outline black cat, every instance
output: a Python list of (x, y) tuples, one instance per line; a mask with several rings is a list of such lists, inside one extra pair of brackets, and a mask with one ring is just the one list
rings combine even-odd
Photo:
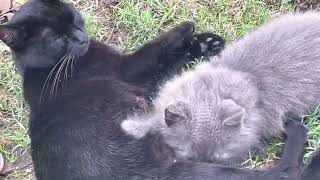
[[(124, 55), (97, 41), (89, 39), (84, 27), (82, 18), (72, 5), (66, 4), (58, 0), (30, 0), (15, 14), (10, 23), (0, 26), (0, 39), (6, 43), (12, 50), (14, 60), (23, 78), (24, 96), (31, 108), (30, 121), (30, 133), (33, 159), (37, 180), (65, 180), (154, 179), (214, 179), (218, 180), (237, 179), (241, 180), (256, 179), (266, 180), (289, 179), (300, 179), (300, 169), (306, 130), (302, 126), (295, 124), (289, 126), (287, 144), (284, 152), (285, 156), (277, 168), (268, 172), (249, 171), (215, 164), (184, 162), (175, 163), (160, 158), (154, 154), (148, 142), (155, 137), (149, 137), (139, 141), (125, 135), (120, 128), (121, 121), (125, 118), (127, 113), (148, 108), (148, 98), (156, 92), (158, 84), (173, 73), (178, 73), (184, 64), (193, 58), (209, 53), (196, 49), (198, 45), (191, 43), (196, 35), (193, 34), (194, 27), (192, 23), (184, 23), (147, 44), (132, 54)], [(224, 46), (223, 38), (210, 34), (202, 34), (209, 38), (213, 38), (220, 43), (207, 44), (208, 48), (216, 51)]]

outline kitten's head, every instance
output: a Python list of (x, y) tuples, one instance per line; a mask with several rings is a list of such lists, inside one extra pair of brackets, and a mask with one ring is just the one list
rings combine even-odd
[(235, 139), (240, 138), (242, 123), (245, 117), (245, 110), (232, 99), (221, 99), (217, 101), (189, 104), (181, 102), (176, 103), (169, 106), (165, 109), (165, 121), (168, 127), (160, 133), (164, 136), (164, 141), (172, 148), (173, 148), (177, 157), (183, 159), (188, 159), (196, 161), (228, 161), (238, 156), (238, 151), (243, 151), (239, 149), (231, 150), (228, 147), (234, 147)]
[(10, 22), (0, 25), (0, 38), (5, 44), (11, 48), (18, 68), (23, 71), (24, 68), (31, 67), (49, 67), (54, 65), (61, 59), (67, 55), (78, 56), (83, 55), (87, 51), (89, 44), (89, 38), (86, 31), (82, 17), (73, 5), (65, 3), (59, 0), (29, 0), (13, 17)]

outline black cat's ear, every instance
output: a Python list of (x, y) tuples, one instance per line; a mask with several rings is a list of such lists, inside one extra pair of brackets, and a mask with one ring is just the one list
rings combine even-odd
[(8, 46), (12, 48), (19, 45), (26, 36), (26, 31), (25, 33), (24, 27), (10, 24), (6, 23), (8, 24), (4, 24), (0, 25), (0, 40), (2, 41)]
[(236, 103), (234, 100), (230, 99), (224, 99), (222, 102), (222, 125), (225, 126), (240, 126), (245, 116), (245, 109)]
[(40, 1), (48, 3), (52, 3), (63, 2), (60, 0), (40, 0)]
[(0, 39), (3, 41), (5, 41), (5, 36), (7, 29), (6, 31), (6, 26), (4, 25), (0, 25)]
[(165, 122), (169, 127), (175, 124), (176, 123), (187, 120), (190, 116), (190, 112), (186, 104), (182, 102), (177, 102), (179, 103), (168, 105), (165, 109)]
[(10, 47), (12, 44), (16, 44), (19, 40), (20, 32), (21, 31), (19, 27), (14, 26), (6, 24), (2, 24), (1, 26), (0, 24), (0, 38), (4, 43)]

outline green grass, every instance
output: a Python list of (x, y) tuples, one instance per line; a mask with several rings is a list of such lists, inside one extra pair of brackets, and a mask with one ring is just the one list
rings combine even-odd
[(320, 111), (319, 106), (314, 112), (310, 113), (311, 114), (307, 116), (305, 121), (304, 122), (308, 128), (308, 146), (306, 149), (307, 151), (305, 155), (305, 158), (308, 159), (310, 158), (313, 152), (320, 148)]
[[(292, 12), (294, 8), (289, 2), (292, 0), (240, 0), (236, 1), (226, 0), (199, 1), (193, 0), (188, 0), (184, 1), (178, 0), (117, 0), (108, 2), (101, 0), (94, 1), (78, 0), (69, 0), (69, 2), (74, 2), (85, 18), (85, 22), (89, 33), (97, 39), (106, 42), (119, 48), (126, 52), (130, 52), (136, 49), (144, 43), (154, 38), (160, 33), (169, 29), (181, 22), (186, 20), (190, 20), (196, 22), (198, 32), (204, 32), (208, 31), (217, 33), (224, 37), (230, 42), (242, 36), (249, 31), (253, 30), (258, 26), (267, 21), (272, 17), (284, 12)], [(28, 109), (23, 100), (20, 77), (15, 70), (12, 62), (10, 59), (10, 53), (4, 45), (0, 43), (0, 125), (0, 140), (5, 139), (11, 143), (4, 145), (0, 143), (0, 152), (9, 160), (13, 162), (24, 152), (29, 150), (30, 141), (27, 134), (28, 114)], [(316, 110), (310, 114), (305, 122), (309, 129), (308, 138), (309, 145), (305, 157), (306, 160), (310, 157), (312, 152), (320, 146), (320, 121), (319, 123), (320, 112)], [(279, 139), (265, 149), (267, 153), (267, 157), (260, 157), (252, 155), (245, 163), (245, 166), (253, 168), (268, 165), (275, 159), (277, 150), (282, 143)], [(25, 175), (25, 171), (16, 171), (6, 179), (29, 179)], [(315, 3), (309, 2), (315, 7)]]
[(20, 77), (17, 73), (14, 68), (13, 62), (9, 58), (8, 51), (2, 43), (0, 46), (1, 51), (0, 64), (1, 67), (0, 72), (0, 114), (1, 124), (6, 126), (5, 130), (0, 132), (0, 137), (9, 141), (12, 151), (9, 153), (3, 145), (0, 145), (0, 153), (8, 154), (7, 158), (12, 161), (15, 160), (13, 155), (16, 150), (23, 149), (27, 148), (29, 144), (29, 139), (27, 135), (27, 123), (28, 125), (27, 116), (27, 108), (23, 101), (21, 83)]

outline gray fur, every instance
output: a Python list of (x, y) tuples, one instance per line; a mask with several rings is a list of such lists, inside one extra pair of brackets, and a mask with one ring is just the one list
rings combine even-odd
[[(200, 160), (227, 160), (231, 158), (240, 157), (247, 153), (249, 149), (258, 145), (261, 138), (279, 135), (284, 129), (283, 125), (286, 113), (293, 112), (300, 116), (316, 108), (320, 101), (320, 14), (312, 12), (301, 15), (285, 15), (273, 20), (255, 31), (248, 34), (243, 38), (233, 43), (222, 52), (221, 56), (212, 58), (211, 62), (207, 62), (197, 65), (195, 69), (184, 73), (165, 83), (154, 101), (154, 108), (151, 112), (130, 116), (123, 122), (122, 127), (126, 133), (138, 139), (149, 133), (160, 133), (168, 145), (174, 149), (178, 158)], [(165, 122), (165, 109), (171, 106), (181, 107), (190, 115), (169, 127)]]

